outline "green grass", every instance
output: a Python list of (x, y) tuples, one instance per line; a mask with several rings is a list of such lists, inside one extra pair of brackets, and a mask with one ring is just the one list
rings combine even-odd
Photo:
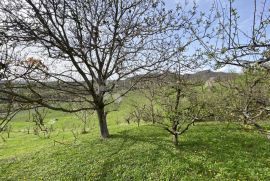
[[(191, 128), (188, 133), (181, 137), (179, 146), (175, 147), (171, 142), (171, 138), (166, 131), (156, 126), (146, 125), (138, 127), (132, 125), (110, 126), (112, 137), (105, 141), (97, 138), (97, 130), (85, 135), (80, 135), (78, 143), (67, 145), (56, 144), (55, 147), (52, 142), (46, 139), (35, 141), (25, 137), (23, 142), (33, 146), (29, 152), (15, 156), (10, 154), (1, 157), (0, 165), (0, 171), (1, 179), (6, 180), (15, 180), (20, 179), (35, 180), (39, 179), (50, 180), (75, 180), (79, 179), (92, 180), (199, 180), (270, 180), (270, 142), (263, 137), (255, 133), (242, 131), (235, 126), (225, 127), (227, 125), (211, 123), (201, 123)], [(38, 143), (43, 146), (36, 148), (34, 143)], [(6, 144), (12, 144), (10, 139)]]
[[(167, 131), (156, 125), (150, 125), (144, 124), (138, 127), (134, 124), (129, 125), (122, 120), (131, 108), (130, 102), (136, 101), (138, 94), (134, 92), (124, 99), (119, 111), (110, 113), (108, 117), (108, 122), (111, 138), (104, 140), (100, 140), (96, 116), (91, 117), (88, 127), (89, 134), (81, 134), (82, 123), (72, 114), (50, 111), (45, 121), (48, 122), (52, 119), (57, 118), (57, 122), (53, 125), (54, 129), (49, 139), (34, 135), (32, 129), (34, 125), (29, 119), (28, 112), (20, 113), (11, 124), (12, 131), (8, 139), (6, 132), (1, 135), (6, 139), (5, 143), (0, 137), (0, 180), (115, 180), (235, 180), (270, 180), (270, 141), (261, 135), (253, 131), (246, 131), (237, 125), (211, 122), (198, 123), (190, 128), (188, 132), (181, 137), (179, 146), (175, 147), (170, 136)], [(75, 139), (71, 131), (75, 131), (79, 138)], [(30, 127), (30, 135), (25, 131)], [(64, 144), (56, 143), (56, 140)], [(268, 124), (263, 125), (269, 128)]]

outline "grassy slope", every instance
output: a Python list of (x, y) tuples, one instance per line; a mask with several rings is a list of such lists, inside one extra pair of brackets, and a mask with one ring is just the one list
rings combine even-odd
[[(0, 159), (10, 156), (15, 156), (37, 150), (45, 146), (50, 146), (53, 142), (55, 140), (63, 142), (72, 143), (74, 139), (72, 132), (72, 130), (79, 134), (82, 129), (82, 122), (73, 114), (66, 113), (53, 111), (50, 110), (47, 115), (45, 121), (47, 124), (52, 119), (58, 118), (58, 121), (52, 127), (56, 130), (52, 133), (51, 139), (42, 139), (37, 136), (33, 135), (33, 130), (34, 124), (31, 120), (31, 112), (29, 117), (29, 111), (23, 112), (17, 115), (11, 123), (12, 131), (10, 134), (10, 138), (7, 138), (7, 134), (4, 132), (3, 137), (8, 141), (4, 143), (0, 136)], [(138, 93), (134, 92), (129, 94), (122, 102), (120, 106), (119, 111), (108, 114), (108, 126), (114, 126), (120, 124), (124, 122), (124, 118), (127, 114), (130, 108), (129, 103), (134, 102), (138, 96)], [(98, 124), (96, 115), (95, 114), (90, 117), (90, 120), (87, 127), (89, 132), (95, 134), (94, 138), (98, 138)], [(27, 134), (27, 129), (31, 129), (29, 134)], [(79, 135), (80, 138), (83, 135)]]
[[(50, 139), (40, 138), (32, 134), (26, 134), (23, 130), (29, 126), (33, 126), (31, 122), (25, 122), (28, 118), (26, 113), (19, 115), (13, 123), (13, 131), (5, 143), (0, 138), (0, 180), (16, 180), (20, 179), (35, 180), (39, 179), (50, 180), (75, 180), (79, 179), (94, 180), (197, 180), (208, 180), (212, 179), (217, 180), (270, 180), (270, 142), (266, 139), (256, 133), (240, 130), (234, 125), (230, 125), (228, 130), (224, 124), (210, 123), (200, 123), (190, 129), (180, 140), (180, 146), (176, 148), (171, 142), (171, 138), (166, 131), (156, 126), (148, 125), (144, 125), (139, 127), (122, 123), (116, 125), (123, 117), (129, 109), (126, 103), (137, 97), (136, 94), (126, 97), (119, 112), (114, 112), (109, 115), (109, 128), (112, 136), (109, 140), (103, 141), (98, 138), (97, 120), (94, 116), (90, 123), (89, 129), (90, 133), (84, 135), (80, 134), (78, 139), (75, 143), (70, 129), (76, 128), (77, 133), (81, 131), (80, 122), (71, 114), (65, 114), (56, 112), (52, 112), (47, 116), (47, 121), (53, 118), (57, 118), (60, 120), (54, 125), (55, 129)], [(69, 145), (55, 144), (53, 140), (57, 140), (65, 143)], [(65, 132), (62, 131), (62, 125), (65, 125)]]
[(171, 143), (167, 133), (158, 127), (146, 125), (139, 127), (124, 125), (115, 127), (111, 126), (112, 138), (105, 141), (96, 138), (96, 133), (84, 135), (80, 137), (80, 141), (69, 146), (61, 145), (46, 144), (40, 149), (15, 157), (8, 156), (1, 159), (0, 164), (0, 174), (2, 179), (15, 179), (19, 178), (34, 179), (41, 178), (47, 180), (74, 180), (80, 178), (86, 178), (90, 180), (177, 180), (181, 179), (186, 180), (196, 180), (200, 178), (204, 180), (214, 179), (223, 180), (227, 179), (232, 180), (241, 180), (245, 179), (252, 180), (270, 180), (270, 142), (258, 135), (253, 133), (240, 131), (233, 127), (226, 129), (224, 125), (209, 123), (200, 123), (181, 138), (181, 143), (179, 147), (175, 148)]

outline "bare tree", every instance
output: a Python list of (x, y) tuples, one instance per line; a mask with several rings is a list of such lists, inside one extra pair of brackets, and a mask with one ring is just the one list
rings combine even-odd
[[(207, 39), (200, 39), (200, 43), (204, 46), (206, 58), (216, 61), (216, 68), (220, 68), (227, 65), (231, 66), (235, 66), (242, 69), (243, 73), (238, 80), (230, 80), (222, 91), (223, 96), (221, 96), (229, 110), (229, 114), (226, 115), (228, 119), (236, 119), (235, 121), (241, 120), (245, 124), (251, 124), (262, 130), (262, 127), (255, 121), (263, 118), (268, 111), (268, 98), (269, 94), (265, 94), (265, 91), (269, 91), (267, 87), (263, 86), (269, 79), (268, 75), (270, 58), (270, 41), (269, 36), (270, 14), (268, 9), (270, 2), (266, 0), (253, 0), (251, 4), (247, 4), (251, 10), (244, 24), (243, 22), (243, 18), (237, 6), (236, 7), (237, 1), (231, 0), (227, 1), (214, 1), (215, 16), (214, 23), (210, 24), (214, 30)], [(192, 33), (199, 38), (200, 32), (196, 29), (192, 29)], [(227, 88), (229, 92), (227, 97), (223, 94), (227, 93)], [(224, 107), (224, 105), (219, 104), (218, 107)], [(267, 70), (264, 72), (261, 68)]]
[(161, 88), (163, 75), (157, 75), (159, 76), (152, 77), (140, 82), (137, 92), (140, 93), (142, 98), (139, 100), (134, 100), (129, 102), (132, 111), (127, 115), (126, 120), (129, 124), (131, 120), (132, 121), (136, 122), (139, 126), (141, 121), (148, 122), (152, 122), (150, 123), (155, 124), (157, 122), (159, 122), (160, 118), (157, 107), (158, 103), (157, 101), (159, 97), (158, 96), (160, 86)]
[(35, 108), (34, 111), (34, 113), (32, 113), (32, 117), (33, 121), (34, 122), (36, 127), (34, 127), (34, 133), (39, 136), (39, 131), (43, 132), (44, 133), (44, 137), (50, 138), (48, 137), (50, 137), (49, 132), (50, 132), (49, 128), (45, 125), (45, 119), (47, 115), (48, 111), (46, 108), (38, 109), (40, 108)]
[[(240, 122), (244, 125), (249, 125), (259, 129), (260, 131), (264, 132), (264, 128), (259, 125), (258, 121), (266, 120), (269, 116), (269, 108), (270, 104), (269, 93), (269, 72), (262, 68), (258, 66), (257, 68), (253, 67), (254, 68), (245, 69), (243, 73), (233, 79), (229, 80), (225, 82), (219, 82), (223, 89), (221, 89), (223, 96), (221, 96), (221, 100), (227, 103), (226, 109), (229, 110), (229, 115), (225, 115), (228, 117), (230, 116), (235, 121)], [(221, 104), (216, 106), (222, 106)]]
[(164, 75), (161, 75), (156, 78), (152, 80), (147, 81), (142, 91), (143, 94), (147, 101), (147, 103), (145, 109), (145, 114), (143, 119), (147, 121), (151, 121), (154, 125), (156, 122), (160, 122), (160, 118), (158, 115), (160, 114), (158, 108), (156, 107), (157, 105), (159, 89), (163, 84), (164, 87), (164, 84), (162, 80)]
[(75, 114), (76, 118), (80, 120), (82, 123), (82, 129), (81, 133), (84, 134), (88, 133), (87, 128), (88, 125), (89, 127), (90, 117), (92, 117), (94, 112), (93, 111), (83, 110), (85, 111), (76, 112)]
[[(179, 31), (187, 31), (188, 25), (195, 17), (197, 11), (196, 7), (186, 11), (182, 6), (178, 5), (175, 10), (168, 9), (163, 1), (159, 0), (107, 0), (103, 1), (97, 0), (13, 0), (0, 2), (0, 11), (2, 18), (0, 25), (1, 35), (20, 45), (17, 50), (21, 50), (22, 58), (9, 68), (9, 79), (13, 78), (13, 83), (20, 81), (24, 83), (14, 84), (12, 91), (1, 89), (2, 94), (13, 96), (15, 102), (29, 102), (58, 111), (75, 112), (85, 110), (96, 110), (98, 116), (100, 131), (102, 138), (107, 138), (109, 134), (106, 117), (105, 106), (113, 102), (104, 100), (104, 95), (112, 92), (119, 81), (132, 76), (140, 74), (146, 75), (161, 68), (179, 49), (171, 45), (171, 41), (180, 42), (186, 41), (182, 37), (177, 36)], [(70, 109), (66, 104), (75, 103), (89, 103), (79, 108)], [(139, 80), (132, 83), (131, 87), (135, 85)], [(129, 88), (122, 95), (126, 94)]]
[(159, 122), (169, 133), (173, 135), (173, 141), (175, 145), (178, 145), (179, 140), (179, 136), (183, 134), (189, 129), (191, 125), (193, 125), (198, 121), (203, 121), (211, 115), (206, 109), (204, 100), (200, 98), (200, 92), (196, 91), (193, 87), (199, 86), (193, 82), (188, 80), (182, 75), (180, 73), (181, 68), (177, 67), (174, 73), (174, 78), (165, 88), (161, 89), (160, 96), (159, 104), (163, 112), (161, 116), (164, 120), (161, 122)]
[(184, 50), (180, 52), (171, 59), (167, 71), (159, 75), (159, 78), (154, 79), (150, 79), (143, 84), (141, 91), (145, 97), (145, 101), (137, 104), (136, 108), (132, 115), (138, 120), (150, 121), (156, 123), (161, 126), (173, 136), (173, 141), (175, 145), (178, 145), (179, 136), (185, 133), (195, 122), (204, 120), (209, 118), (210, 114), (205, 105), (201, 90), (197, 90), (202, 83), (190, 79), (184, 74), (203, 66), (205, 62), (198, 62), (196, 56), (192, 56), (188, 57), (184, 55)]

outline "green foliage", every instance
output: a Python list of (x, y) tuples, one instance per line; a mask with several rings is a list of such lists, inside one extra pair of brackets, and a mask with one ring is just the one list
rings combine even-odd
[(223, 47), (221, 50), (221, 54), (225, 54), (227, 50), (227, 48)]

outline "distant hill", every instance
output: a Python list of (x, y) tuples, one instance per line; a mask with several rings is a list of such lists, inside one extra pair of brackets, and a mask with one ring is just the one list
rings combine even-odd
[(196, 80), (198, 81), (202, 81), (204, 82), (210, 79), (220, 79), (222, 80), (234, 77), (238, 75), (237, 73), (232, 73), (220, 72), (216, 72), (209, 70), (202, 70), (204, 71), (200, 71), (193, 74), (185, 74), (186, 78), (196, 81)]
[[(142, 82), (151, 80), (154, 81), (159, 81), (163, 80), (164, 81), (169, 82), (176, 78), (178, 76), (177, 75), (171, 72), (166, 72), (164, 73), (154, 73), (147, 75), (139, 75), (128, 78), (124, 80), (117, 82), (117, 87), (121, 89), (127, 89), (139, 80), (140, 83), (135, 87), (140, 87), (140, 85), (139, 84), (145, 84)], [(182, 75), (183, 77), (184, 78), (190, 80), (188, 81), (199, 82), (204, 83), (211, 79), (212, 81), (217, 80), (223, 80), (232, 78), (238, 75), (237, 73), (216, 72), (210, 70), (205, 70), (190, 74), (186, 74)]]

